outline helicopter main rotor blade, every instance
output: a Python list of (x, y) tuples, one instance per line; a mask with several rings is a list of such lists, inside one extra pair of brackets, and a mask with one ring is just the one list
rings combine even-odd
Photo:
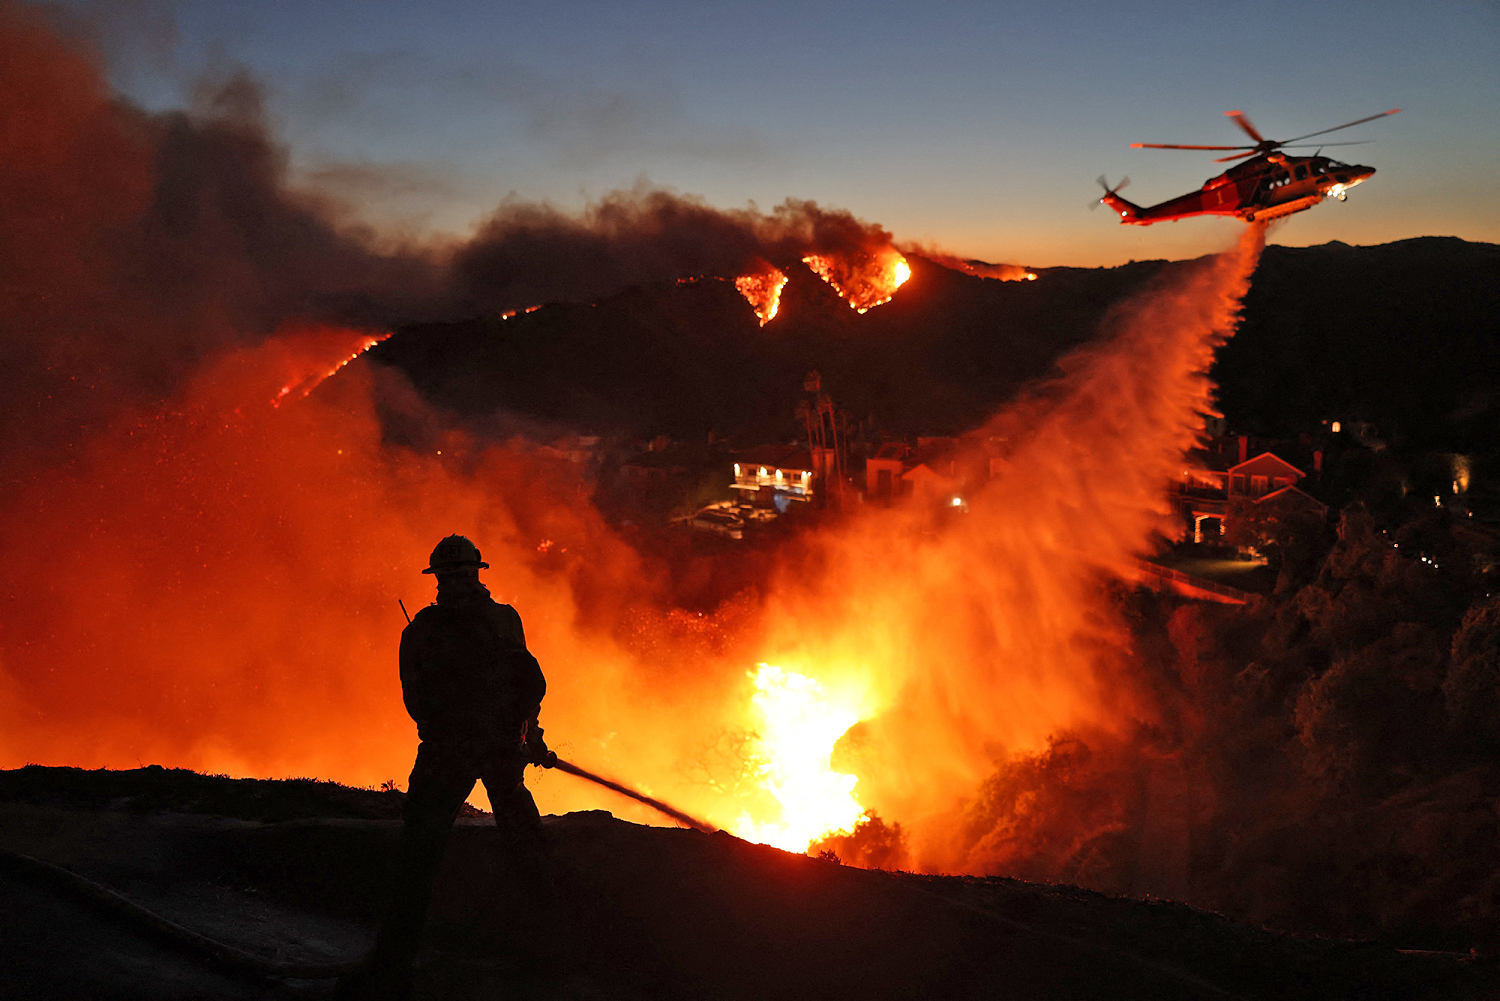
[(1248, 146), (1202, 145), (1167, 144), (1139, 143), (1131, 143), (1132, 148), (1180, 149), (1191, 150), (1212, 150), (1216, 151), (1237, 150), (1252, 150), (1256, 148)]
[[(1396, 108), (1336, 126), (1284, 140), (1266, 140), (1241, 111), (1225, 112), (1247, 135), (1256, 140), (1256, 144), (1252, 146), (1138, 143), (1131, 143), (1132, 148), (1199, 150), (1231, 152), (1235, 154), (1219, 158), (1214, 162), (1226, 162), (1244, 158), (1260, 153), (1268, 153), (1293, 143), (1398, 113), (1402, 109)], [(1344, 143), (1318, 144), (1332, 146), (1362, 144), (1370, 141), (1353, 141)]]
[(1360, 141), (1350, 141), (1314, 144), (1302, 143), (1294, 144), (1282, 144), (1284, 148), (1307, 148), (1312, 147), (1321, 148), (1341, 146), (1371, 144), (1375, 140), (1362, 140)]
[(1324, 134), (1367, 122), (1398, 113), (1401, 109), (1396, 108), (1340, 125), (1299, 136), (1283, 141), (1280, 145), (1299, 141), (1310, 137)]
[(1268, 141), (1256, 130), (1242, 111), (1235, 110), (1224, 113), (1229, 117), (1258, 144), (1264, 144)]

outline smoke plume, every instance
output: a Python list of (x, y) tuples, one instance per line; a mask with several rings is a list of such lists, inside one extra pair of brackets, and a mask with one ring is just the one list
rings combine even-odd
[(786, 270), (813, 252), (856, 257), (876, 252), (894, 253), (891, 235), (879, 226), (860, 221), (847, 212), (822, 208), (813, 202), (788, 199), (767, 215), (753, 208), (721, 211), (693, 198), (639, 185), (635, 190), (612, 192), (575, 217), (548, 206), (512, 200), (503, 203), (481, 228), (477, 236), (457, 253), (454, 266), (455, 298), (466, 307), (495, 311), (562, 299), (596, 299), (630, 285), (701, 275), (731, 278), (768, 271), (767, 264)]
[(121, 399), (163, 398), (187, 372), (220, 349), (258, 342), (285, 319), (388, 324), (412, 315), (437, 292), (433, 264), (422, 256), (380, 253), (329, 219), (317, 202), (285, 188), (286, 155), (266, 137), (257, 88), (234, 76), (206, 89), (198, 110), (150, 117), (110, 96), (91, 57), (64, 44), (33, 8), (0, 6), (0, 79), (8, 96), (0, 116), (0, 136), (9, 152), (0, 166), (0, 180), (8, 194), (0, 208), (0, 244), (8, 249), (0, 289), (7, 306), (2, 328), (12, 361), (0, 386), (3, 457), (9, 466), (22, 454), (32, 463), (76, 445), (80, 430), (105, 417)]

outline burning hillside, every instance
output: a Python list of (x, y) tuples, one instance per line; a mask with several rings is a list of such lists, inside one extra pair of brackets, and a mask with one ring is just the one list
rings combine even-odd
[(787, 276), (778, 269), (768, 265), (766, 270), (736, 278), (735, 287), (743, 295), (754, 311), (762, 326), (774, 319), (779, 311), (781, 292), (788, 280)]
[(821, 254), (810, 254), (802, 260), (826, 282), (857, 312), (861, 313), (889, 301), (910, 277), (912, 271), (904, 258), (893, 249), (887, 252), (865, 255), (853, 260)]

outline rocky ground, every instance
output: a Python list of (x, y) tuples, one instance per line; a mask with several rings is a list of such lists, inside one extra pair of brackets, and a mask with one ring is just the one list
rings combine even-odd
[[(483, 816), (462, 818), (450, 842), (417, 982), (419, 999), (520, 996), (531, 999), (1030, 998), (1500, 998), (1493, 959), (1402, 952), (1375, 945), (1288, 937), (1166, 902), (1114, 899), (1076, 889), (997, 878), (940, 877), (862, 870), (744, 842), (727, 834), (638, 826), (594, 811), (546, 818), (552, 860), (544, 871), (513, 871)], [(9, 999), (262, 999), (328, 996), (331, 981), (260, 978), (223, 969), (112, 910), (65, 880), (15, 861), (23, 853), (86, 876), (180, 925), (285, 965), (337, 962), (360, 953), (368, 942), (398, 830), (399, 793), (351, 790), (328, 783), (234, 780), (154, 768), (115, 773), (29, 767), (0, 775), (0, 996)]]

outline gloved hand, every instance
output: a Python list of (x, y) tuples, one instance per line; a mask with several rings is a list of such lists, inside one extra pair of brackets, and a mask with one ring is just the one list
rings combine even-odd
[(547, 747), (544, 738), (544, 729), (534, 723), (527, 728), (524, 745), (526, 761), (530, 764), (548, 768), (554, 767), (557, 761), (557, 755)]

